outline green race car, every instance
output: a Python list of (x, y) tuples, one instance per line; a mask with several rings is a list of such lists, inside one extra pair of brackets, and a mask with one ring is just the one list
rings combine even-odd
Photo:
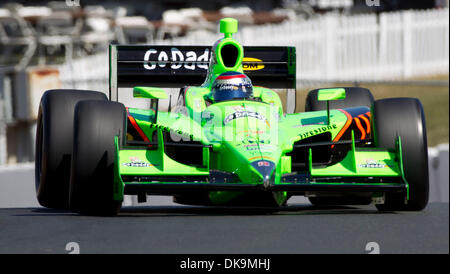
[[(428, 167), (425, 119), (420, 101), (413, 98), (392, 98), (375, 101), (369, 90), (357, 87), (346, 87), (315, 89), (308, 93), (304, 113), (295, 113), (296, 58), (294, 47), (242, 47), (231, 35), (237, 31), (237, 20), (230, 18), (220, 20), (220, 31), (225, 35), (211, 47), (185, 46), (110, 45), (110, 83), (109, 100), (103, 93), (84, 90), (49, 90), (43, 96), (40, 104), (36, 140), (36, 190), (39, 204), (52, 208), (68, 208), (81, 214), (114, 215), (118, 213), (125, 195), (137, 195), (140, 203), (149, 195), (170, 195), (179, 204), (263, 207), (276, 208), (284, 205), (292, 195), (304, 195), (315, 205), (361, 205), (374, 203), (379, 210), (422, 210), (428, 203)], [(118, 102), (120, 88), (133, 88), (133, 97), (148, 99), (149, 107), (145, 109), (129, 108)], [(162, 87), (181, 88), (175, 107), (162, 112), (158, 107), (160, 101), (169, 97)], [(285, 94), (274, 91), (287, 88)]]

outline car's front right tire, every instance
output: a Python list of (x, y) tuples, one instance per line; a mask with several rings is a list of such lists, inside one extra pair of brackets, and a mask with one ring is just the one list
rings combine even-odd
[(73, 147), (69, 198), (70, 202), (70, 208), (74, 211), (84, 215), (114, 216), (119, 212), (122, 202), (114, 199), (114, 172), (115, 152), (114, 137), (119, 135), (119, 140), (123, 141), (125, 137), (126, 123), (126, 110), (123, 104), (115, 102), (105, 101), (83, 101), (78, 103), (75, 109)]

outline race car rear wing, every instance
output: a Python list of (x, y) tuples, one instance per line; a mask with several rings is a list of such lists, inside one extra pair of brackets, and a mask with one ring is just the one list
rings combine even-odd
[[(207, 46), (160, 46), (138, 45), (110, 45), (109, 52), (109, 73), (110, 88), (109, 92), (110, 100), (118, 101), (118, 88), (130, 88), (136, 86), (146, 86), (176, 88), (192, 85), (201, 85), (205, 80), (213, 47)], [(253, 46), (244, 48), (244, 56), (243, 65), (244, 71), (250, 78), (254, 85), (277, 89), (288, 89), (288, 101), (294, 102), (295, 107), (296, 69), (296, 60), (295, 47), (284, 47)]]

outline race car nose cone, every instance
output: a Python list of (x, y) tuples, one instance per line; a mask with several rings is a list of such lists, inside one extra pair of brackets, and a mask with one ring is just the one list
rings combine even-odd
[(270, 179), (273, 172), (275, 168), (275, 164), (273, 162), (265, 160), (260, 160), (252, 163), (251, 164), (262, 176), (263, 177), (264, 187), (267, 188), (270, 186)]

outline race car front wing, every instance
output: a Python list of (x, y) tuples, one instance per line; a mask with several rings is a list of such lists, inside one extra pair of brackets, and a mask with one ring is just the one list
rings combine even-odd
[[(403, 166), (401, 142), (401, 137), (397, 138), (397, 147), (395, 151), (390, 151), (385, 149), (355, 146), (355, 140), (352, 134), (351, 149), (343, 160), (336, 164), (324, 167), (315, 167), (312, 163), (312, 157), (311, 148), (309, 152), (309, 168), (307, 172), (301, 173), (286, 172), (277, 180), (272, 179), (267, 183), (241, 183), (236, 175), (231, 173), (209, 169), (209, 146), (204, 146), (204, 159), (203, 166), (190, 166), (175, 162), (168, 157), (152, 162), (138, 160), (148, 157), (148, 149), (134, 149), (130, 151), (125, 147), (119, 148), (119, 138), (115, 136), (116, 156), (114, 171), (114, 200), (123, 200), (124, 194), (172, 195), (194, 191), (241, 191), (245, 192), (258, 191), (286, 191), (292, 194), (302, 195), (306, 192), (375, 192), (379, 193), (394, 192), (406, 192), (407, 200), (409, 196), (409, 188), (403, 172)], [(170, 162), (170, 169), (164, 169), (155, 162), (164, 165)], [(165, 157), (164, 153), (159, 153), (161, 157)], [(158, 138), (160, 143), (163, 138)], [(158, 146), (163, 147), (162, 142)]]

